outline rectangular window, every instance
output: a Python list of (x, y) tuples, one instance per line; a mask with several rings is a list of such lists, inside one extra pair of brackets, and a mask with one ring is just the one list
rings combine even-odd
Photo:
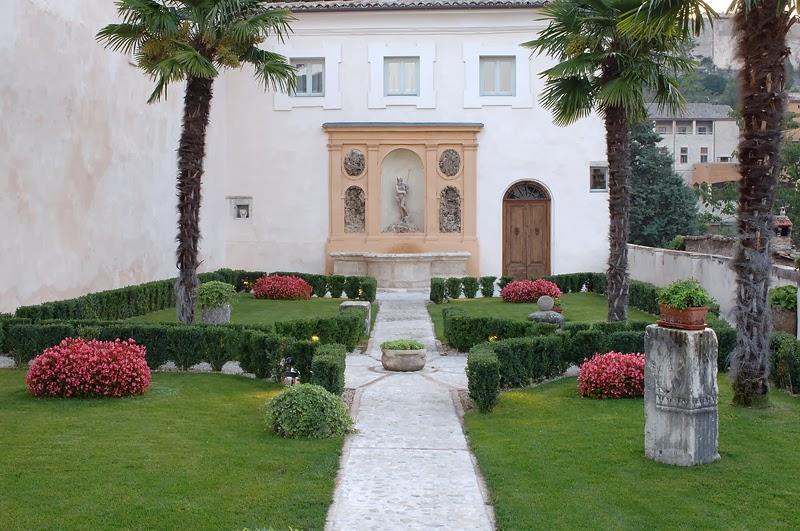
[(692, 122), (679, 122), (676, 124), (677, 134), (684, 135), (692, 133)]
[(419, 57), (384, 57), (384, 96), (419, 96), (419, 74), (420, 70)]
[(292, 59), (291, 62), (296, 71), (296, 87), (293, 96), (306, 97), (320, 97), (324, 96), (324, 58), (305, 58), (301, 59)]
[(607, 191), (607, 177), (608, 169), (605, 167), (594, 166), (590, 168), (590, 191)]
[(657, 133), (662, 134), (672, 134), (672, 121), (658, 121), (655, 125)]
[(731, 161), (731, 157), (727, 156), (723, 156), (719, 157), (719, 162), (721, 162), (726, 163)]
[(480, 96), (515, 96), (515, 84), (516, 58), (513, 56), (481, 56), (479, 60), (480, 70)]
[(687, 164), (688, 162), (688, 147), (681, 147), (680, 150), (680, 159), (679, 159), (681, 164)]
[(709, 135), (713, 133), (713, 122), (707, 121), (705, 122), (697, 122), (696, 127), (698, 135)]
[(703, 163), (707, 163), (708, 161), (708, 148), (706, 147), (701, 147), (700, 150), (700, 162)]

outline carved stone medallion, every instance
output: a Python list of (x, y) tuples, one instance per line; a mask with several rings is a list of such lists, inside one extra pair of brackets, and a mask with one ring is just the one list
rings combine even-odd
[(461, 168), (461, 158), (458, 152), (453, 149), (447, 149), (440, 154), (439, 165), (439, 169), (444, 176), (453, 177), (459, 173)]
[(351, 177), (357, 177), (363, 174), (366, 167), (365, 155), (359, 149), (351, 149), (344, 158), (343, 164), (346, 174)]

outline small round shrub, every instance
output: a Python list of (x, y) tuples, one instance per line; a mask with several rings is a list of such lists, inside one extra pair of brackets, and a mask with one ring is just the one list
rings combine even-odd
[(57, 345), (44, 350), (40, 355), (35, 358), (26, 377), (26, 382), (29, 393), (39, 397), (61, 397), (65, 398), (80, 397), (118, 397), (144, 394), (150, 383), (150, 370), (147, 365), (145, 357), (146, 351), (144, 346), (138, 345), (132, 340), (99, 341), (95, 340), (88, 341), (81, 338), (67, 338)]
[(608, 398), (612, 399), (642, 397), (644, 390), (644, 373), (645, 359), (642, 354), (626, 354), (615, 352), (610, 352), (605, 354), (598, 354), (583, 363), (579, 368), (578, 385), (579, 394), (584, 397), (600, 399)]
[(269, 401), (267, 405), (266, 424), (277, 435), (287, 438), (308, 438), (319, 439), (343, 435), (351, 429), (352, 421), (343, 401), (320, 386), (311, 384), (291, 386)]
[(200, 307), (205, 309), (210, 308), (215, 308), (230, 303), (235, 294), (235, 288), (233, 285), (219, 281), (211, 281), (201, 284), (198, 290), (198, 298)]
[(536, 302), (541, 297), (546, 295), (556, 299), (560, 298), (561, 292), (557, 285), (552, 282), (542, 279), (538, 279), (533, 281), (528, 280), (512, 281), (502, 288), (501, 292), (501, 296), (505, 302), (520, 303)]
[(312, 286), (305, 281), (297, 277), (289, 276), (272, 275), (259, 278), (253, 285), (252, 292), (255, 298), (260, 299), (283, 300), (307, 300), (311, 298), (312, 290)]

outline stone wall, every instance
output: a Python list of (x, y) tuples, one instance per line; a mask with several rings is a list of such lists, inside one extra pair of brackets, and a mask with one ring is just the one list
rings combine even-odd
[[(729, 321), (733, 321), (733, 311), (735, 307), (735, 273), (729, 266), (730, 258), (718, 255), (681, 251), (677, 251), (633, 245), (629, 245), (629, 268), (631, 278), (651, 283), (660, 286), (665, 286), (674, 281), (687, 278), (696, 278), (720, 304), (721, 315)], [(779, 286), (797, 283), (800, 279), (800, 273), (790, 267), (774, 265), (772, 273), (772, 286)]]
[[(103, 25), (118, 21), (113, 1), (57, 0), (14, 0), (5, 3), (0, 23), (0, 66), (5, 74), (0, 79), (0, 224), (3, 228), (0, 240), (0, 311), (12, 311), (18, 306), (76, 296), (84, 293), (173, 276), (175, 272), (175, 155), (180, 127), (183, 87), (172, 86), (168, 102), (146, 105), (153, 83), (122, 55), (104, 49), (95, 42), (95, 34)], [(218, 222), (224, 215), (221, 156), (215, 148), (222, 139), (222, 130), (212, 125), (204, 186), (202, 258), (206, 269), (222, 266), (225, 240)], [(212, 121), (224, 104), (224, 86), (217, 88)]]
[(700, 236), (685, 236), (685, 251), (690, 252), (723, 256), (732, 257), (734, 253), (735, 238), (717, 235), (704, 235)]

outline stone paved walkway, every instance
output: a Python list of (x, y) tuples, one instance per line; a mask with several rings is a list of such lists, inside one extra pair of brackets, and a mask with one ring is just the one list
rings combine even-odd
[[(437, 352), (432, 324), (425, 306), (427, 293), (411, 291), (407, 292), (380, 292), (379, 297), (380, 309), (367, 354), (347, 356), (346, 387), (357, 388), (354, 407), (357, 432), (348, 437), (344, 449), (334, 501), (328, 515), (327, 530), (395, 530), (441, 529), (454, 530), (493, 530), (493, 513), (487, 502), (455, 408), (452, 390), (466, 388), (465, 358), (460, 356), (440, 356)], [(380, 363), (380, 344), (387, 339), (416, 338), (427, 345), (428, 358), (425, 370), (413, 373), (392, 373), (383, 370)]]

